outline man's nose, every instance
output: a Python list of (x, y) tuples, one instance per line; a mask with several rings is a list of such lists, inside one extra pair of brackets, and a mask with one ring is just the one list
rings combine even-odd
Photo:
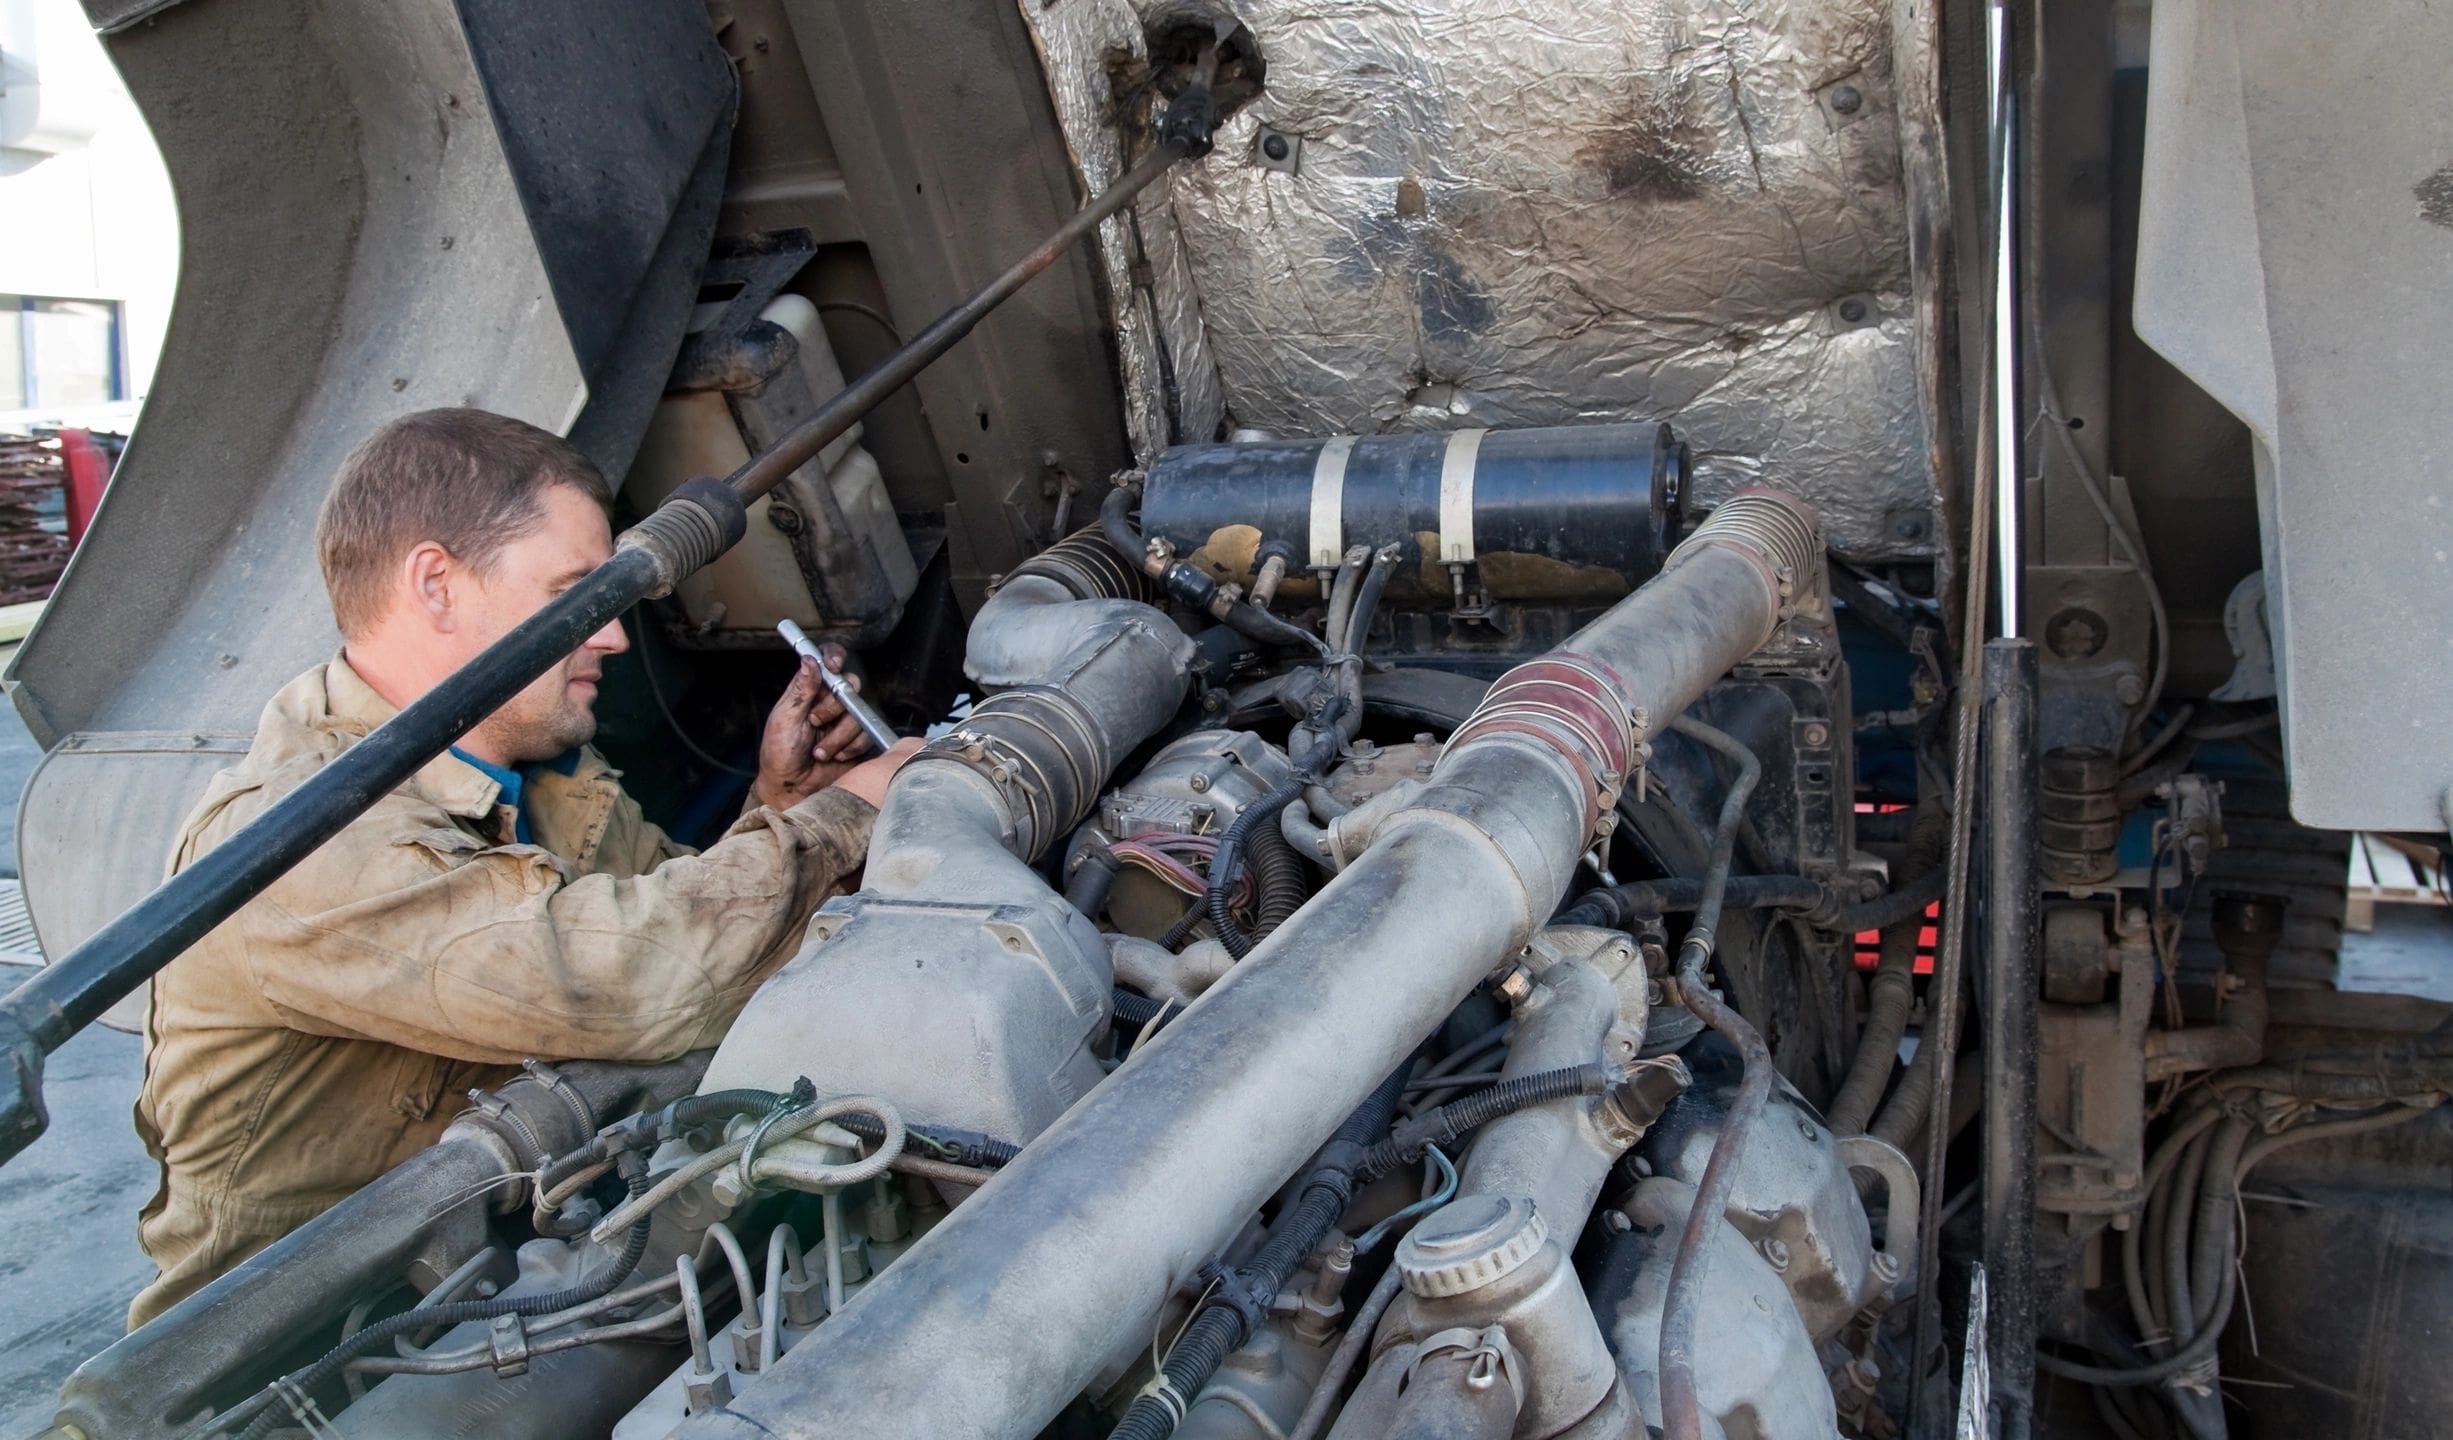
[(630, 642), (621, 621), (617, 618), (589, 637), (582, 648), (610, 656), (622, 653), (630, 649)]

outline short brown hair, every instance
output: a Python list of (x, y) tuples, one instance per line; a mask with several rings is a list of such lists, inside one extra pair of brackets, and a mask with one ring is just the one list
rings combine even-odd
[(525, 422), (471, 408), (442, 408), (413, 413), (385, 424), (350, 452), (323, 503), (317, 525), (317, 551), (336, 620), (344, 637), (360, 636), (379, 618), (395, 564), (414, 546), (430, 540), (482, 571), (506, 544), (531, 533), (542, 520), (542, 495), (549, 484), (569, 485), (610, 510), (612, 491), (597, 467), (566, 440)]

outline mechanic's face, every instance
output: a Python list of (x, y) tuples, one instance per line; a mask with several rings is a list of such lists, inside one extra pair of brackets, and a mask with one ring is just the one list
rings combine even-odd
[[(543, 492), (541, 523), (528, 534), (502, 547), (488, 566), (472, 577), (464, 634), (471, 659), (611, 557), (612, 539), (606, 515), (591, 499), (573, 487), (554, 483)], [(491, 749), (513, 764), (553, 759), (591, 738), (597, 726), (593, 712), (606, 657), (626, 651), (629, 643), (618, 619), (589, 637), (580, 649), (524, 689), (473, 732)]]

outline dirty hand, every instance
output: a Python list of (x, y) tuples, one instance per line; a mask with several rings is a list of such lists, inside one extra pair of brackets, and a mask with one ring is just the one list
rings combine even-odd
[[(803, 659), (793, 680), (768, 716), (760, 746), (758, 774), (751, 795), (760, 804), (783, 809), (835, 783), (872, 751), (872, 743), (820, 679), (816, 663)], [(841, 646), (828, 642), (820, 646), (829, 669), (841, 673), (848, 659)], [(849, 680), (857, 688), (857, 675)]]

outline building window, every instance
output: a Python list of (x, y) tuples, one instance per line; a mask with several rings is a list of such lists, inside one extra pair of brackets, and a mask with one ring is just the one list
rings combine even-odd
[(121, 305), (115, 301), (0, 295), (0, 409), (59, 409), (128, 399)]

